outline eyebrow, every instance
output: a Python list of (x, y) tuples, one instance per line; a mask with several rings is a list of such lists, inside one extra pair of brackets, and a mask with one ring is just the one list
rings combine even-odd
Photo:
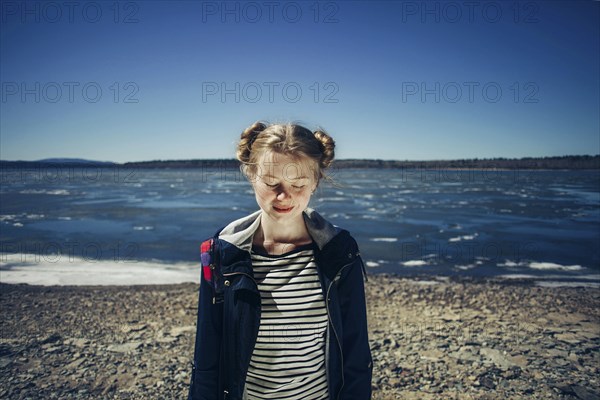
[[(304, 176), (300, 176), (302, 177), (292, 178), (289, 180), (295, 180), (308, 179), (308, 177)], [(269, 174), (265, 174), (267, 175), (263, 175), (263, 177), (267, 177), (269, 178), (276, 179), (278, 178), (274, 176)]]

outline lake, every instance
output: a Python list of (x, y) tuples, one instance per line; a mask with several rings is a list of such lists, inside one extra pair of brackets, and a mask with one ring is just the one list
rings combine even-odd
[[(357, 240), (369, 273), (393, 273), (403, 275), (498, 277), (509, 278), (529, 277), (556, 282), (600, 282), (600, 175), (598, 171), (494, 170), (336, 169), (330, 172), (335, 184), (323, 181), (309, 204), (335, 224), (349, 230)], [(9, 270), (15, 255), (30, 266), (44, 259), (58, 264), (84, 259), (92, 269), (96, 260), (111, 261), (123, 269), (133, 263), (151, 261), (161, 265), (198, 263), (200, 242), (231, 221), (258, 210), (251, 187), (236, 169), (196, 169), (83, 168), (58, 167), (54, 168), (3, 169), (0, 196), (0, 249), (4, 270)]]

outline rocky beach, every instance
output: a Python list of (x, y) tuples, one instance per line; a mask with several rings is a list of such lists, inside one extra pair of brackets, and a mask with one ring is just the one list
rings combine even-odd
[[(371, 275), (366, 285), (371, 346), (374, 358), (373, 399), (600, 399), (600, 290), (596, 287), (540, 287), (526, 281), (499, 281), (401, 278), (389, 275)], [(197, 307), (197, 283), (168, 285), (100, 286), (36, 286), (21, 284), (0, 284), (0, 307), (2, 318), (0, 345), (0, 399), (186, 399), (192, 358)]]

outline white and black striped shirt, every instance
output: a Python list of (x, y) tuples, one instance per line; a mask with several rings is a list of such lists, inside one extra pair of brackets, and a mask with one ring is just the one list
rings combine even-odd
[(252, 259), (254, 274), (261, 296), (262, 311), (259, 331), (246, 379), (244, 399), (252, 400), (257, 399), (320, 400), (329, 398), (325, 364), (325, 338), (328, 321), (322, 289), (317, 272), (312, 244), (307, 244), (282, 255), (268, 255), (253, 248)]

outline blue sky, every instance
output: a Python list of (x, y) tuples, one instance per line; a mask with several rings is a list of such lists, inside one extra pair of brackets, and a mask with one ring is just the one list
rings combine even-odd
[(1, 1), (1, 65), (0, 158), (4, 160), (33, 160), (54, 157), (72, 157), (121, 162), (164, 159), (233, 158), (236, 140), (242, 130), (256, 120), (301, 122), (312, 128), (322, 126), (337, 140), (337, 158), (370, 158), (412, 160), (600, 154), (599, 98), (600, 94), (600, 2), (554, 1), (520, 2), (306, 1), (240, 2), (149, 1), (115, 2), (27, 2)]

